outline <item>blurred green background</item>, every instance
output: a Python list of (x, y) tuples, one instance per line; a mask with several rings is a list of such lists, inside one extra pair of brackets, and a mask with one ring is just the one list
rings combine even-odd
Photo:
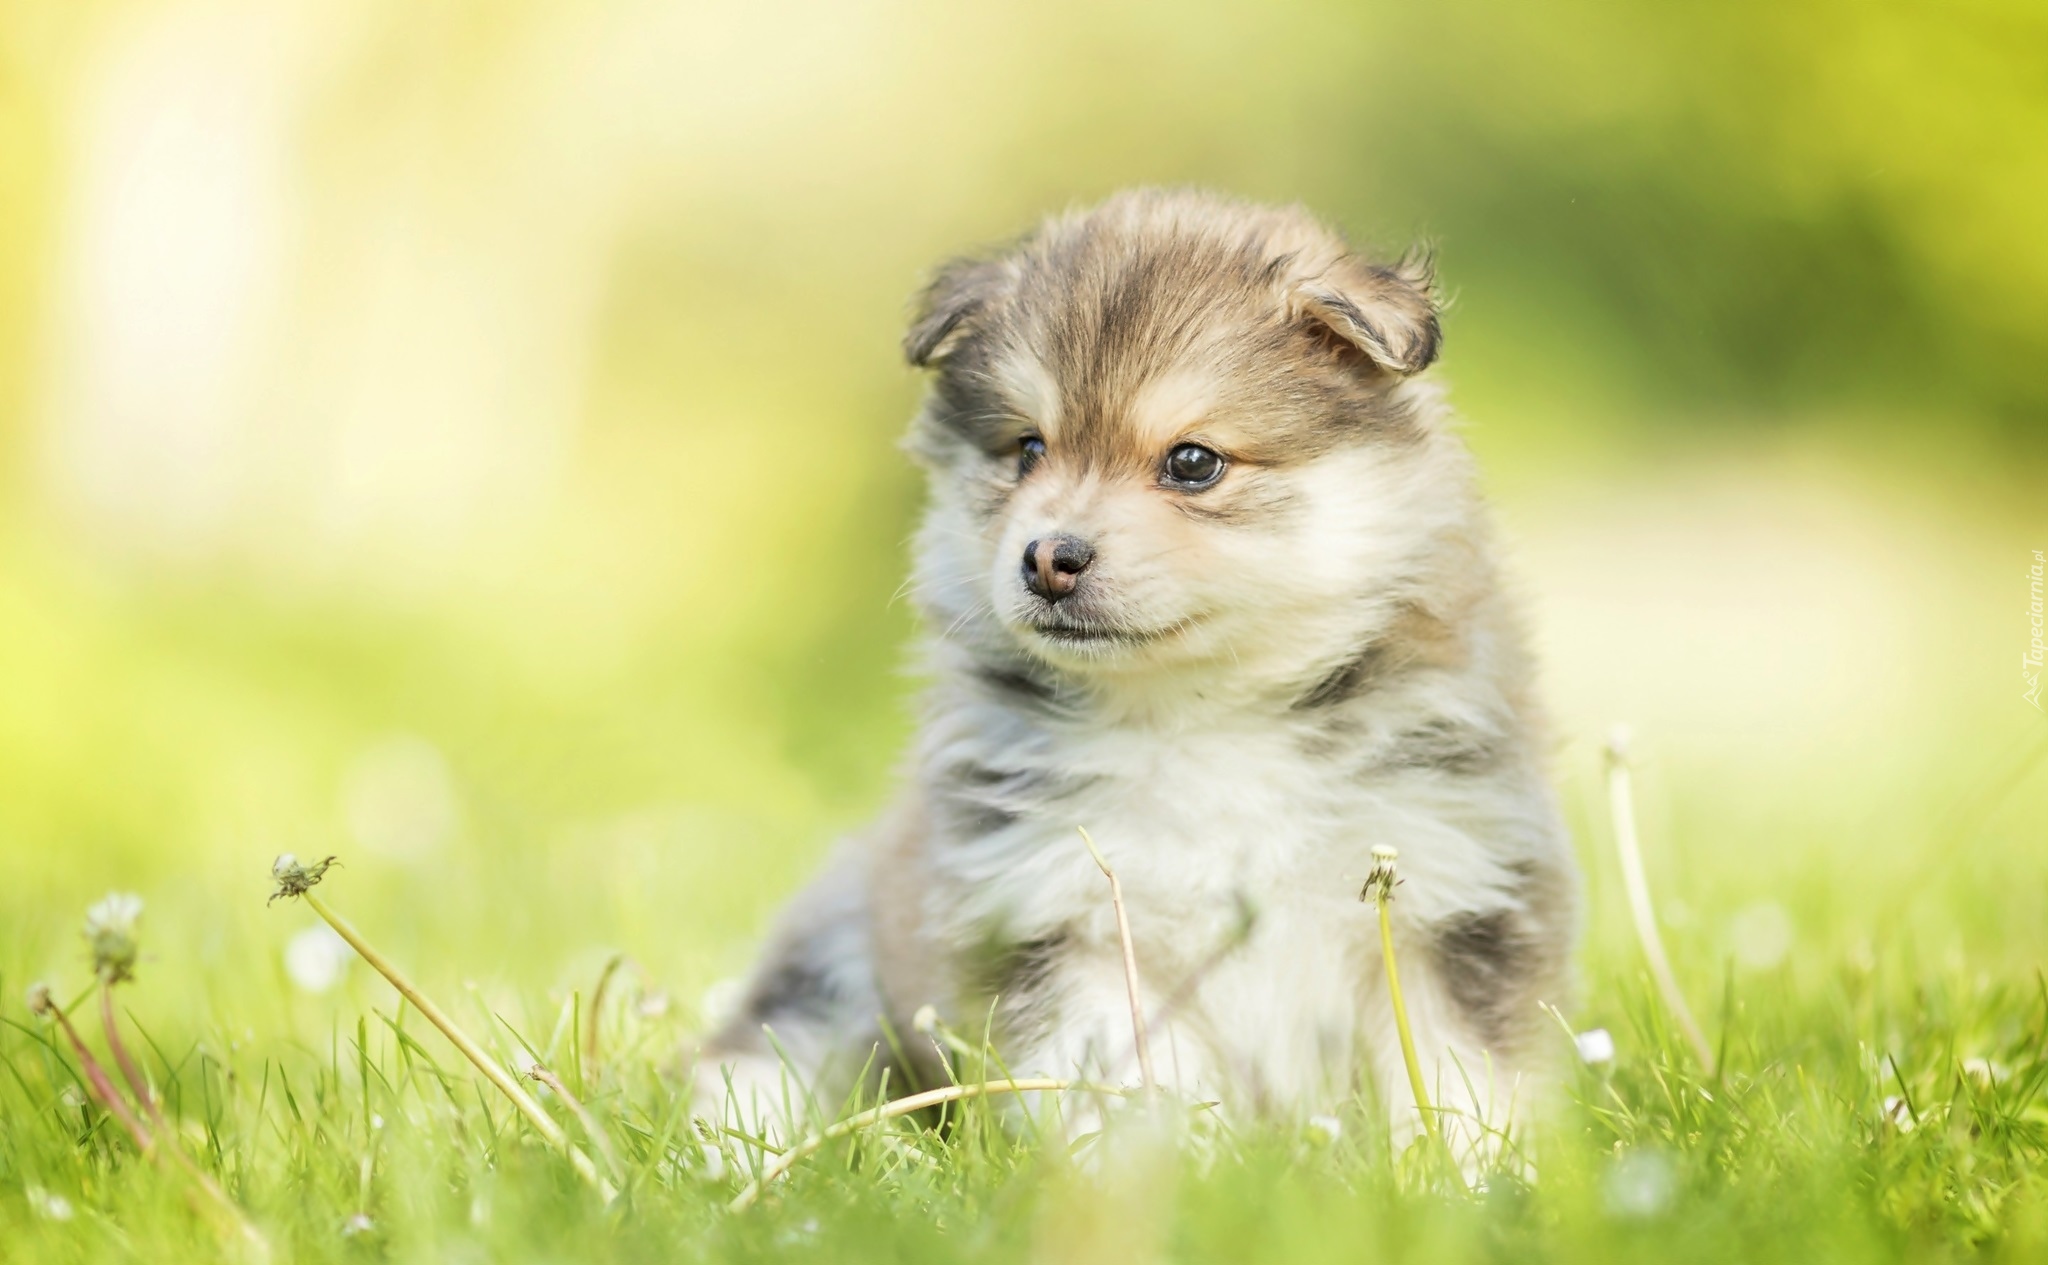
[(2043, 717), (2020, 699), (2031, 551), (2048, 547), (2048, 233), (2048, 10), (2037, 3), (1377, 4), (438, 3), (6, 3), (0, 34), (0, 982), (83, 981), (76, 918), (109, 887), (150, 900), (144, 1007), (204, 1018), (286, 997), (281, 1021), (314, 1035), (361, 1008), (370, 980), (276, 988), (305, 911), (262, 904), (274, 853), (342, 854), (334, 899), (429, 980), (565, 989), (620, 948), (687, 1007), (743, 962), (764, 916), (831, 839), (884, 801), (911, 725), (900, 582), (920, 488), (893, 444), (920, 390), (895, 351), (906, 299), (932, 263), (1127, 184), (1189, 182), (1310, 205), (1388, 251), (1431, 238), (1454, 297), (1442, 370), (1487, 469), (1545, 658), (1563, 789), (1589, 863), (1595, 956), (1627, 942), (1597, 807), (1597, 747), (1610, 721), (1632, 721), (1646, 756), (1646, 833), (1677, 956), (1696, 981), (1735, 969), (1793, 981), (1908, 941), (1951, 962), (2022, 971), (2048, 946)]

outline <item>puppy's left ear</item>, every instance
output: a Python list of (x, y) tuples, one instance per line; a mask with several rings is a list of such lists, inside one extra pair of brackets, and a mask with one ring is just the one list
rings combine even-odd
[(992, 313), (1009, 291), (1013, 271), (1004, 260), (959, 259), (944, 265), (917, 299), (913, 320), (903, 339), (904, 357), (915, 368), (930, 368), (942, 364)]
[(1323, 273), (1300, 283), (1293, 292), (1302, 312), (1386, 370), (1405, 376), (1422, 371), (1436, 359), (1442, 343), (1433, 262), (1427, 251), (1417, 249), (1392, 265), (1371, 265), (1348, 255)]

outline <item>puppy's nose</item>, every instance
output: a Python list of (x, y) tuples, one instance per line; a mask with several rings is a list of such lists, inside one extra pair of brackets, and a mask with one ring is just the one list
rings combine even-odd
[(1075, 537), (1063, 534), (1045, 537), (1029, 543), (1024, 550), (1022, 574), (1027, 587), (1034, 593), (1050, 602), (1057, 602), (1075, 590), (1080, 574), (1094, 561), (1095, 551), (1089, 544)]

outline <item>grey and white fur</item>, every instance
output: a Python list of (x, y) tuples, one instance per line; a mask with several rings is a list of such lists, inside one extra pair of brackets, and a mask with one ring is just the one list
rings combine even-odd
[(994, 1040), (1012, 1074), (1137, 1078), (1131, 1019), (1107, 889), (1074, 829), (1086, 825), (1121, 876), (1161, 1081), (1174, 1090), (1243, 1111), (1322, 1112), (1370, 1086), (1407, 1132), (1415, 1118), (1387, 999), (1374, 911), (1359, 900), (1375, 844), (1401, 851), (1395, 932), (1415, 1036), (1439, 1106), (1498, 1122), (1520, 1082), (1542, 1068), (1546, 1001), (1561, 1001), (1575, 922), (1576, 875), (1547, 777), (1529, 653), (1502, 583), (1470, 459), (1426, 370), (1440, 350), (1437, 297), (1425, 257), (1372, 264), (1300, 208), (1267, 208), (1194, 192), (1137, 191), (1050, 220), (1007, 250), (946, 265), (922, 295), (904, 350), (932, 381), (907, 443), (931, 479), (911, 588), (926, 620), (930, 683), (907, 788), (876, 828), (841, 845), (823, 875), (785, 911), (736, 1015), (704, 1045), (697, 1072), (701, 1114), (779, 1115), (789, 1074), (831, 1102), (872, 1057), (888, 1063), (887, 1021), (911, 1064), (895, 1080), (940, 1076), (910, 1020), (922, 1006), (977, 1038), (992, 1015)]

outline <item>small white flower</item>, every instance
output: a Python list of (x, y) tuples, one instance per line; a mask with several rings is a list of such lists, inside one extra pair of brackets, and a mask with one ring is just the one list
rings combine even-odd
[(358, 1213), (349, 1217), (343, 1224), (341, 1228), (341, 1237), (348, 1238), (361, 1234), (373, 1232), (375, 1228), (375, 1222), (365, 1213)]
[(334, 988), (341, 980), (352, 957), (352, 950), (342, 938), (323, 922), (299, 932), (286, 944), (283, 954), (286, 973), (297, 987), (310, 994), (323, 994)]
[(1616, 1052), (1615, 1043), (1609, 1031), (1603, 1028), (1596, 1028), (1574, 1035), (1574, 1042), (1578, 1055), (1585, 1064), (1596, 1066), (1612, 1063)]
[(1334, 1143), (1342, 1137), (1343, 1127), (1341, 1120), (1334, 1116), (1326, 1115), (1315, 1115), (1308, 1118), (1307, 1125), (1311, 1132), (1319, 1135), (1326, 1143)]
[(912, 1026), (915, 1031), (925, 1034), (933, 1033), (938, 1024), (938, 1015), (935, 1007), (928, 1003), (918, 1007), (912, 1018)]
[(25, 1190), (28, 1206), (34, 1214), (52, 1221), (67, 1222), (73, 1219), (74, 1213), (73, 1206), (64, 1196), (50, 1192), (40, 1186), (30, 1185)]
[(1973, 1057), (1962, 1061), (1962, 1069), (1966, 1076), (1982, 1085), (1993, 1085), (2006, 1076), (2008, 1071), (2004, 1066), (1980, 1057)]

